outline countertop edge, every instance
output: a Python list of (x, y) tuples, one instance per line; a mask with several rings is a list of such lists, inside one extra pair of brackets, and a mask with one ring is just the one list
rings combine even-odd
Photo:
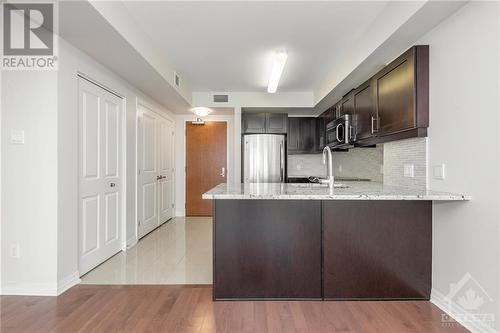
[(424, 196), (420, 195), (335, 195), (331, 196), (327, 195), (262, 195), (240, 194), (205, 194), (202, 195), (202, 199), (209, 200), (375, 200), (379, 200), (424, 201), (440, 201), (444, 202), (455, 201), (470, 201), (472, 196), (462, 195), (428, 195)]

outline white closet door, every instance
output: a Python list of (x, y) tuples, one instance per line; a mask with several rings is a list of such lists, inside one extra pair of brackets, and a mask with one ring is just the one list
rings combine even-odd
[(159, 170), (160, 174), (159, 193), (159, 209), (160, 223), (166, 222), (168, 220), (173, 217), (173, 147), (174, 131), (173, 122), (163, 119), (160, 122), (159, 149), (160, 163)]
[(82, 78), (79, 78), (79, 186), (79, 271), (81, 276), (121, 250), (122, 235), (121, 228), (121, 200), (122, 196), (121, 147), (121, 135), (122, 101), (119, 97)]
[(158, 184), (159, 170), (158, 166), (159, 162), (158, 153), (158, 137), (159, 117), (153, 112), (141, 106), (139, 117), (139, 126), (138, 139), (139, 156), (138, 160), (139, 164), (138, 191), (138, 212), (139, 219), (138, 236), (140, 238), (153, 230), (159, 225), (158, 205)]

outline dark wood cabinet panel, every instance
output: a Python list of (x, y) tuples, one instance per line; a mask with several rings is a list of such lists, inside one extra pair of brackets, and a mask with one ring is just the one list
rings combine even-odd
[(326, 118), (322, 113), (320, 116), (316, 118), (316, 150), (318, 151), (322, 151), (326, 144), (326, 124), (325, 120)]
[(354, 105), (354, 113), (356, 116), (356, 123), (357, 139), (362, 139), (371, 136), (373, 133), (372, 125), (375, 119), (373, 97), (373, 91), (372, 87), (371, 80), (369, 80), (356, 89), (353, 95)]
[(432, 201), (323, 201), (323, 228), (324, 260), (323, 264), (324, 294), (325, 299), (429, 299), (431, 286), (432, 248)]
[(266, 119), (267, 117), (265, 112), (251, 112), (242, 114), (242, 126), (243, 124), (242, 133), (245, 134), (262, 133), (266, 133)]
[(339, 116), (341, 116), (345, 114), (353, 114), (354, 112), (354, 94), (352, 91), (343, 97), (340, 103)]
[(414, 109), (414, 65), (413, 52), (395, 61), (389, 65), (375, 77), (376, 104), (376, 108), (378, 120), (377, 134), (386, 134), (413, 128), (416, 126), (416, 119)]
[(316, 130), (316, 119), (312, 117), (292, 117), (288, 119), (289, 125), (287, 136), (287, 142), (288, 152), (293, 154), (300, 153), (304, 153), (315, 152), (317, 143)]
[(286, 134), (288, 126), (288, 114), (284, 113), (256, 112), (247, 112), (242, 114), (242, 134), (268, 133), (275, 134)]
[(284, 113), (267, 113), (266, 128), (266, 132), (268, 133), (279, 134), (285, 134), (287, 133), (288, 123), (288, 114)]
[(214, 296), (215, 300), (228, 299), (322, 299), (321, 279), (321, 201), (289, 200), (215, 200), (214, 223)]
[(287, 143), (287, 148), (289, 152), (293, 151), (297, 151), (300, 150), (300, 118), (296, 118), (292, 117), (293, 118), (289, 118), (288, 122)]

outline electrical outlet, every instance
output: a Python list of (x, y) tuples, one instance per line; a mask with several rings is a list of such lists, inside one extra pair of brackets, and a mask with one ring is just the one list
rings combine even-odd
[(11, 245), (11, 257), (14, 258), (20, 258), (20, 245), (17, 243)]
[(11, 130), (10, 140), (11, 144), (23, 144), (25, 143), (25, 139), (24, 134), (25, 134), (23, 130)]
[(441, 180), (445, 179), (445, 164), (439, 164), (441, 165), (437, 165), (433, 166), (433, 178), (436, 179)]
[(412, 164), (404, 164), (404, 177), (411, 178), (415, 177), (414, 176), (414, 165)]

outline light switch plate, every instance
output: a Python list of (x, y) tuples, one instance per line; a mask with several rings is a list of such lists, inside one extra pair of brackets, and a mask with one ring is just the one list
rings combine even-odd
[(442, 164), (438, 165), (434, 165), (433, 168), (433, 178), (436, 179), (441, 180), (445, 179), (445, 164)]
[(414, 165), (412, 164), (404, 164), (404, 177), (413, 178), (414, 176)]
[(24, 132), (23, 130), (11, 130), (11, 134), (10, 139), (11, 144), (23, 144), (25, 143)]

